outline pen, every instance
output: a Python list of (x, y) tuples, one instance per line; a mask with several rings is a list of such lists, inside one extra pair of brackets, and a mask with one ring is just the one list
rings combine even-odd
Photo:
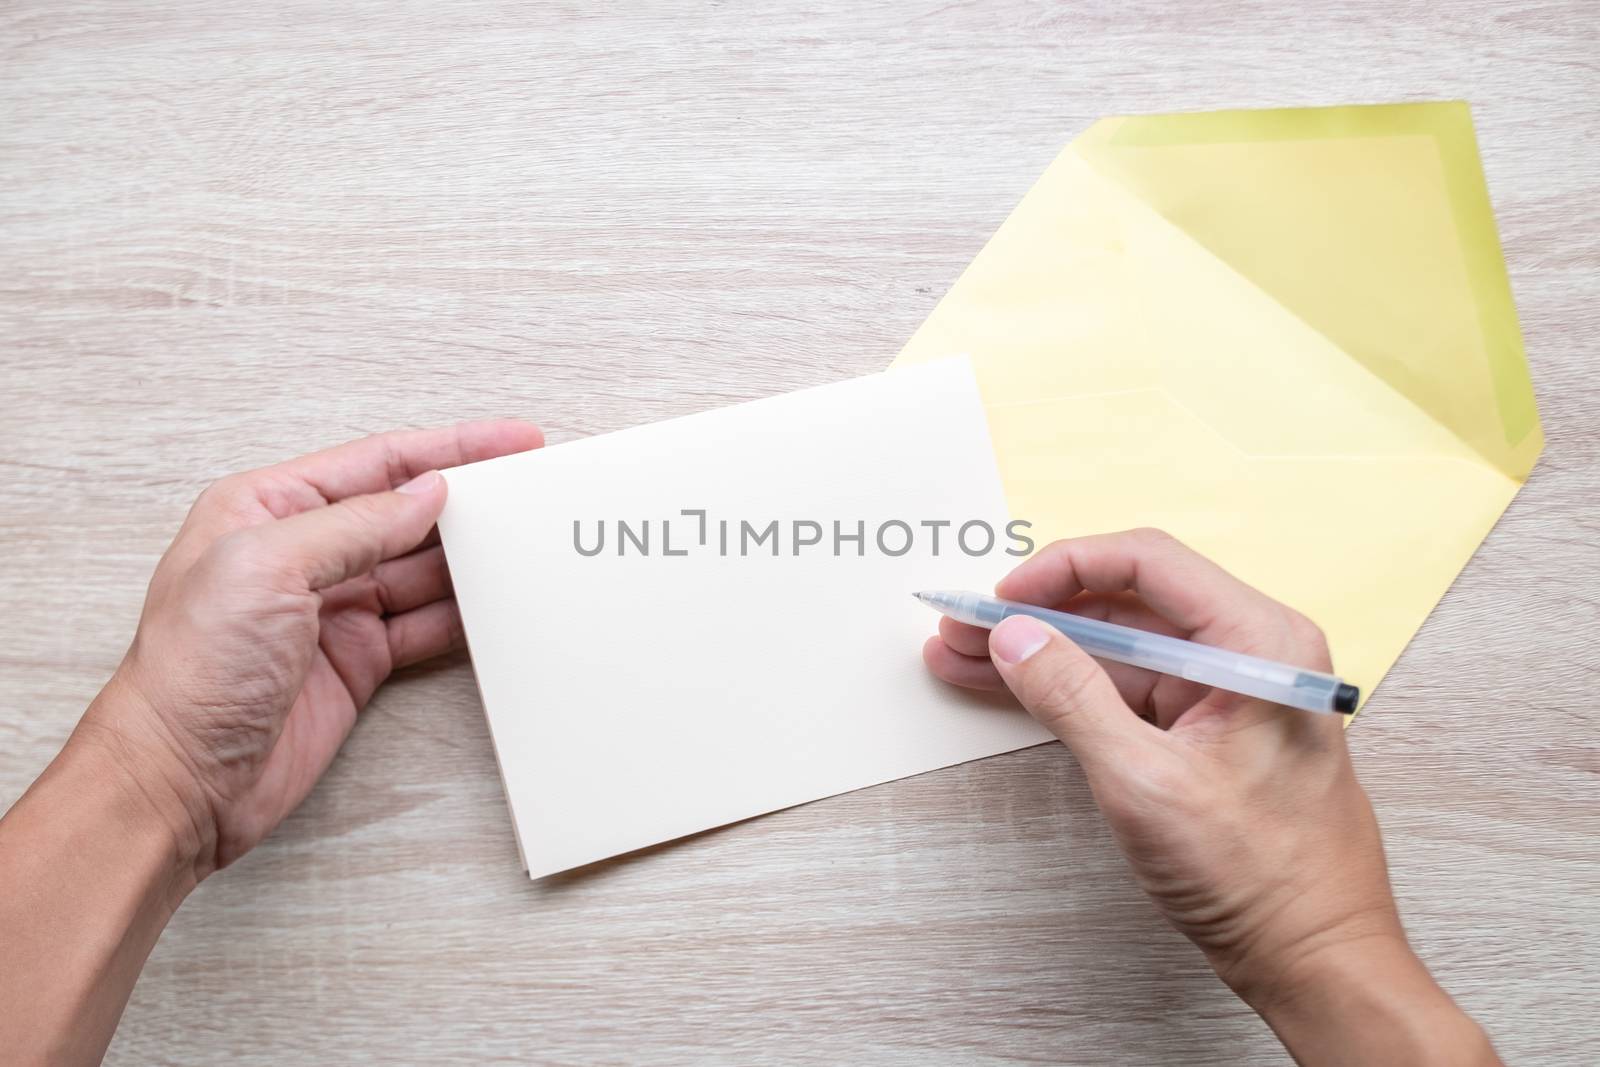
[(971, 592), (927, 591), (913, 594), (919, 601), (958, 621), (991, 630), (1009, 615), (1029, 615), (1060, 631), (1090, 655), (1175, 676), (1210, 686), (1313, 712), (1351, 714), (1357, 709), (1359, 690), (1335, 676), (1107, 622)]

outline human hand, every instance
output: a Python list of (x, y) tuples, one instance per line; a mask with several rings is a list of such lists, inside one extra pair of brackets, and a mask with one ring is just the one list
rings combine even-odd
[[(1340, 717), (1295, 711), (1174, 677), (1092, 659), (1064, 636), (1030, 617), (1011, 617), (990, 632), (945, 619), (923, 650), (929, 669), (949, 683), (980, 689), (1008, 689), (1072, 750), (1138, 882), (1169, 921), (1199, 946), (1220, 977), (1267, 1018), (1301, 1062), (1344, 1062), (1333, 1050), (1357, 1062), (1402, 1062), (1408, 1048), (1389, 1031), (1380, 1056), (1370, 1055), (1355, 1036), (1326, 1034), (1342, 1002), (1353, 1016), (1366, 1015), (1369, 1035), (1381, 1033), (1374, 1010), (1409, 1028), (1431, 1055), (1474, 1054), (1440, 1062), (1496, 1062), (1485, 1038), (1434, 984), (1408, 947), (1391, 893), (1377, 822), (1353, 769)], [(1256, 591), (1162, 532), (1143, 530), (1056, 542), (1019, 566), (996, 586), (997, 595), (1322, 671), (1332, 670), (1326, 641), (1310, 620)], [(1358, 1000), (1379, 989), (1383, 1004), (1376, 1010)]]
[(441, 429), (380, 435), (219, 481), (202, 493), (155, 571), (134, 642), (110, 684), (85, 714), (73, 742), (101, 747), (168, 819), (194, 856), (197, 879), (248, 852), (298, 805), (322, 774), (372, 694), (391, 672), (460, 646), (463, 635), (441, 546), (424, 544), (445, 502), (446, 486), (436, 469), (540, 447), (543, 434), (519, 422), (482, 422)]

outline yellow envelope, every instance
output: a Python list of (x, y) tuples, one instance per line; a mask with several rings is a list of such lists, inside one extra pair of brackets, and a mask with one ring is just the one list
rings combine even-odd
[(902, 366), (965, 351), (977, 369), (1012, 515), (1033, 521), (1041, 545), (1055, 538), (1147, 525), (1164, 528), (1325, 628), (1339, 672), (1370, 694), (1527, 477), (1544, 443), (1515, 312), (1466, 104), (1430, 103), (1110, 118), (1100, 121), (1066, 148), (967, 269), (894, 362)]

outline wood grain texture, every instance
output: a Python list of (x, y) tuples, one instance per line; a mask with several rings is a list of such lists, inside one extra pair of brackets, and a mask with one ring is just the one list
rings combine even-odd
[[(1062, 144), (1102, 113), (1464, 97), (1472, 101), (1537, 385), (1549, 447), (1531, 481), (1374, 698), (1351, 740), (1385, 825), (1397, 890), (1418, 948), (1514, 1063), (1591, 1064), (1600, 1045), (1595, 735), (1600, 619), (1600, 166), (1600, 15), (1592, 1), (1114, 3), (680, 4), (143, 3), (9, 0), (0, 9), (0, 803), (10, 804), (48, 759), (126, 647), (150, 569), (194, 495), (215, 476), (386, 427), (509, 414), (540, 420), (555, 442), (881, 369)], [(523, 878), (468, 666), (458, 661), (411, 673), (383, 689), (319, 790), (272, 840), (190, 898), (156, 950), (110, 1050), (110, 1064), (466, 1062), (1281, 1063), (1280, 1047), (1137, 895), (1070, 759), (1053, 745), (797, 808), (536, 886)]]

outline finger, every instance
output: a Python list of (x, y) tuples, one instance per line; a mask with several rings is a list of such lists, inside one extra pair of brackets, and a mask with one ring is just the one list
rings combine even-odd
[[(1060, 606), (1059, 610), (1086, 617), (1169, 636), (1186, 636), (1180, 629), (1145, 605), (1140, 598), (1132, 594), (1103, 594), (1085, 593)], [(989, 630), (957, 621), (944, 615), (938, 623), (939, 634), (952, 649), (965, 655), (988, 657)]]
[[(1185, 679), (1107, 660), (1099, 660), (1101, 665), (1116, 686), (1124, 701), (1142, 717), (1166, 729), (1188, 708), (1205, 696), (1209, 687)], [(1180, 629), (1154, 611), (1135, 594), (1127, 593), (1108, 594), (1084, 593), (1070, 601), (1063, 609), (1078, 615), (1167, 636), (1186, 637)]]
[(425, 539), (417, 548), (406, 554), (381, 563), (368, 574), (357, 576), (321, 591), (321, 612), (326, 615), (353, 609), (379, 615), (396, 614), (451, 595), (453, 591), (443, 552)]
[(543, 432), (529, 423), (512, 420), (489, 420), (433, 429), (383, 433), (330, 448), (265, 469), (262, 474), (290, 474), (314, 487), (327, 502), (396, 488), (428, 470), (437, 470), (537, 448), (543, 444)]
[[(1178, 631), (1201, 641), (1256, 654), (1285, 650), (1291, 611), (1166, 534), (1156, 530), (1136, 530), (1067, 540), (1050, 545), (1004, 578), (995, 589), (1000, 597), (1035, 603), (1060, 603), (1087, 591), (1102, 593), (1134, 591), (1146, 605), (1176, 626)], [(1294, 643), (1303, 643), (1303, 631)]]
[(944, 615), (938, 622), (938, 635), (949, 648), (963, 656), (987, 658), (989, 653), (988, 645), (989, 631), (983, 628), (959, 622)]
[(295, 575), (308, 590), (319, 591), (372, 570), (379, 563), (411, 551), (426, 536), (444, 506), (447, 491), (442, 475), (431, 470), (396, 490), (356, 496), (236, 533), (268, 567)]
[[(989, 630), (957, 622), (947, 617), (940, 622), (938, 638), (930, 639), (945, 647), (941, 649), (931, 644), (925, 648), (924, 659), (930, 669), (943, 680), (973, 688), (1004, 689), (1004, 682), (989, 661)], [(1150, 705), (1150, 698), (1161, 677), (1153, 672), (1108, 661), (1100, 663), (1126, 703), (1143, 717), (1153, 720), (1157, 717)], [(1106, 618), (1104, 607), (1097, 611), (1091, 609), (1080, 613), (1098, 618)], [(1079, 614), (1075, 601), (1072, 610)]]
[(387, 643), (383, 622), (365, 606), (343, 607), (331, 604), (325, 596), (319, 616), (319, 645), (328, 662), (341, 680), (357, 708), (363, 707), (388, 674), (390, 667), (384, 655)]
[[(1003, 687), (1004, 683), (990, 663), (988, 671), (981, 668), (989, 659), (990, 630), (943, 617), (939, 624), (939, 638), (953, 656), (954, 660), (934, 653), (937, 659), (924, 658), (936, 675), (956, 684), (987, 688)], [(1086, 617), (1149, 629), (1155, 632), (1167, 632), (1172, 627), (1132, 597), (1111, 597), (1085, 593), (1064, 605), (1063, 609)], [(1126, 703), (1143, 717), (1155, 719), (1149, 700), (1160, 678), (1153, 672), (1106, 661), (1102, 666)]]
[(390, 617), (386, 622), (391, 664), (391, 669), (399, 669), (465, 646), (465, 638), (458, 606), (455, 600), (447, 599), (434, 602), (419, 608)]
[(1006, 687), (999, 673), (987, 656), (979, 657), (967, 656), (954, 651), (939, 637), (930, 637), (923, 647), (923, 659), (930, 672), (942, 681), (965, 688), (989, 691), (1003, 691)]
[(229, 531), (255, 525), (270, 518), (284, 518), (354, 495), (395, 489), (420, 473), (541, 447), (543, 432), (530, 424), (509, 420), (466, 423), (440, 429), (384, 433), (260, 469), (229, 475), (211, 484), (197, 498), (167, 555), (173, 569), (182, 571)]
[(996, 587), (998, 596), (1034, 603), (1062, 603), (1086, 592), (1104, 593), (1134, 592), (1151, 608), (1183, 631), (1192, 632), (1214, 621), (1220, 605), (1247, 603), (1254, 608), (1275, 603), (1167, 534), (1154, 530), (1134, 530), (1063, 540), (1051, 544), (1007, 575)]
[(1073, 750), (1088, 773), (1113, 769), (1153, 738), (1163, 736), (1138, 719), (1123, 700), (1107, 673), (1076, 645), (1046, 624), (1027, 616), (1012, 616), (1002, 621), (990, 635), (991, 660), (1003, 680), (1030, 713)]
[[(1185, 709), (1204, 695), (1207, 687), (1143, 669), (1109, 661), (1099, 661), (1126, 704), (1141, 716), (1166, 728)], [(1061, 607), (1073, 614), (1169, 636), (1184, 636), (1176, 627), (1153, 611), (1132, 593), (1106, 594), (1084, 593)], [(988, 660), (990, 631), (945, 617), (939, 623), (939, 638), (956, 654)], [(967, 671), (975, 676), (983, 674), (968, 666)], [(989, 677), (994, 681), (1000, 680), (997, 673)]]
[(1140, 596), (1133, 592), (1099, 593), (1081, 593), (1059, 609), (1069, 613), (1166, 636), (1183, 637), (1186, 632), (1150, 607)]
[(435, 545), (381, 563), (372, 570), (372, 579), (382, 612), (392, 615), (408, 611), (452, 595), (451, 579), (442, 547)]

